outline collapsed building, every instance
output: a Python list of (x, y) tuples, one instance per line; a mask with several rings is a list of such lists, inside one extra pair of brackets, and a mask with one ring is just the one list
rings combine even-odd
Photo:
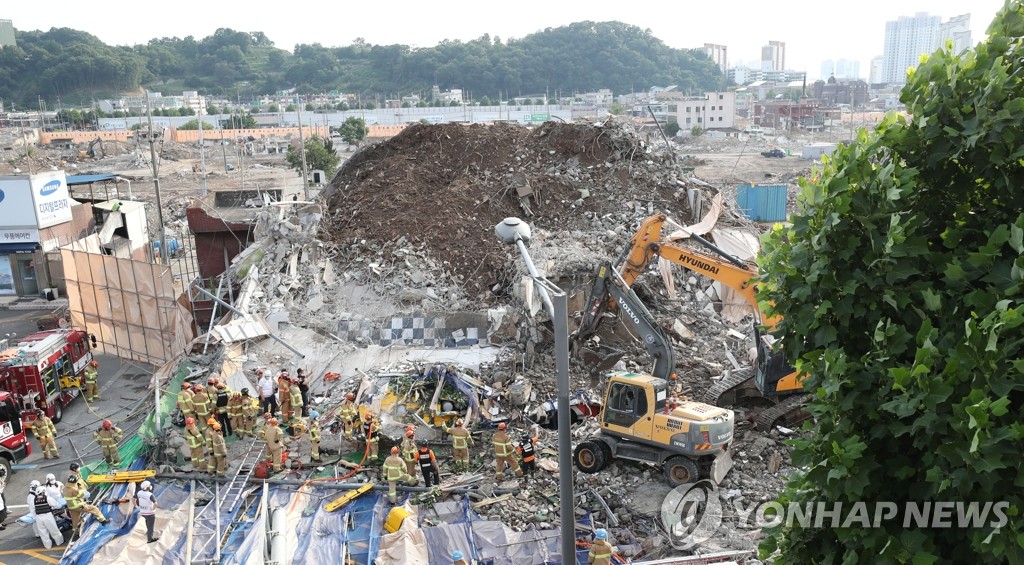
[[(538, 270), (570, 295), (570, 318), (578, 320), (597, 265), (618, 255), (642, 219), (660, 212), (715, 239), (756, 240), (757, 227), (734, 211), (718, 189), (691, 177), (673, 154), (640, 138), (628, 125), (610, 119), (592, 123), (548, 123), (536, 128), (507, 125), (413, 125), (391, 139), (365, 147), (349, 159), (321, 195), (312, 202), (275, 202), (255, 212), (255, 241), (236, 256), (222, 277), (233, 293), (215, 298), (227, 314), (192, 344), (190, 351), (155, 374), (154, 383), (168, 395), (158, 410), (171, 422), (174, 398), (182, 383), (218, 375), (234, 390), (255, 389), (254, 369), (307, 371), (311, 401), (325, 429), (325, 463), (313, 463), (300, 436), (289, 443), (287, 473), (257, 482), (252, 472), (263, 455), (261, 441), (232, 440), (228, 478), (219, 483), (192, 472), (181, 435), (173, 425), (142, 434), (147, 444), (132, 468), (158, 468), (158, 492), (169, 521), (161, 542), (165, 562), (314, 563), (329, 556), (357, 563), (441, 563), (457, 548), (481, 563), (560, 563), (558, 529), (557, 441), (549, 415), (555, 395), (552, 326), (517, 255), (494, 238), (494, 224), (517, 215), (535, 227), (531, 253)], [(669, 490), (657, 468), (618, 460), (598, 474), (575, 473), (574, 506), (581, 561), (594, 527), (609, 529), (619, 562), (673, 558), (675, 562), (752, 561), (760, 531), (731, 513), (703, 545), (673, 549), (661, 510)], [(751, 313), (716, 282), (676, 267), (675, 277), (662, 276), (668, 265), (647, 271), (632, 286), (673, 340), (680, 395), (698, 397), (724, 374), (750, 365)], [(345, 492), (381, 480), (360, 445), (346, 442), (331, 426), (345, 392), (357, 393), (365, 409), (380, 414), (384, 428), (381, 453), (400, 440), (406, 425), (415, 425), (417, 441), (432, 446), (442, 461), (442, 489), (404, 488), (404, 525), (392, 532), (391, 507), (379, 486), (332, 511), (326, 507)], [(737, 406), (733, 467), (720, 486), (728, 503), (740, 508), (774, 499), (792, 468), (782, 441), (792, 430), (755, 428), (755, 411)], [(489, 434), (502, 421), (520, 433), (537, 433), (540, 469), (529, 479), (494, 482)], [(584, 366), (574, 362), (570, 376), (579, 418), (572, 431), (575, 442), (595, 433), (604, 390)], [(95, 529), (69, 550), (75, 561), (132, 562), (144, 546)], [(456, 417), (465, 417), (478, 434), (471, 470), (449, 473), (450, 443), (442, 427)], [(653, 363), (627, 324), (613, 323), (598, 338), (626, 351), (617, 368), (644, 373)]]

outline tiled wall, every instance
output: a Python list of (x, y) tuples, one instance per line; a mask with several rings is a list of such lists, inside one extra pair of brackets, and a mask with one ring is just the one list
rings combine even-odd
[(369, 320), (343, 320), (338, 322), (337, 336), (347, 341), (355, 341), (360, 338), (370, 343), (382, 346), (399, 345), (448, 348), (472, 346), (485, 342), (487, 337), (488, 325), (487, 315), (467, 313), (440, 316), (416, 312), (408, 316)]

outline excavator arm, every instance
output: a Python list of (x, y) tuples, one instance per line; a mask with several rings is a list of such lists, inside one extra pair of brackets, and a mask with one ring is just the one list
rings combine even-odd
[(624, 353), (616, 350), (607, 350), (604, 354), (587, 348), (580, 342), (595, 332), (613, 300), (624, 317), (628, 319), (637, 331), (642, 342), (654, 361), (654, 367), (650, 374), (655, 377), (670, 380), (674, 371), (674, 352), (668, 338), (640, 299), (608, 262), (603, 262), (599, 268), (584, 313), (584, 321), (572, 336), (571, 342), (584, 362), (591, 366), (592, 374), (610, 368)]

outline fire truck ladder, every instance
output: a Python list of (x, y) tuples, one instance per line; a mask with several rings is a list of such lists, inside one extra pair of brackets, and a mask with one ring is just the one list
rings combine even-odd
[[(199, 549), (190, 556), (192, 563), (201, 563), (207, 551), (213, 551), (215, 556), (210, 562), (220, 562), (222, 555), (222, 544), (243, 518), (235, 515), (239, 503), (244, 497), (247, 490), (247, 484), (259, 460), (263, 458), (264, 445), (262, 439), (254, 438), (248, 449), (244, 454), (237, 470), (229, 482), (212, 490), (212, 498), (195, 516), (190, 522), (190, 527), (194, 529), (195, 538), (204, 540), (197, 544)], [(227, 523), (222, 530), (221, 521), (223, 513)], [(211, 520), (215, 522), (216, 526), (210, 527)], [(211, 544), (217, 544), (210, 550)]]

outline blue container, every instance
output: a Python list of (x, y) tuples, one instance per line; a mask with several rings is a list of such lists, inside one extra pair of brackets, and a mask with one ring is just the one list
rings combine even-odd
[(761, 222), (778, 222), (787, 220), (786, 205), (787, 201), (788, 185), (738, 185), (736, 203), (738, 208), (751, 220)]

